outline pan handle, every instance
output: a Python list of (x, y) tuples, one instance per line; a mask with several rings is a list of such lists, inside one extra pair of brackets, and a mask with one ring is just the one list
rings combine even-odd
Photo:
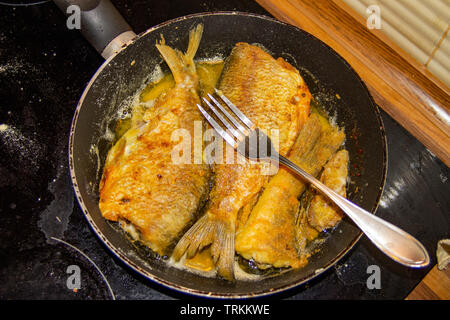
[(108, 0), (54, 0), (54, 3), (67, 15), (75, 21), (78, 17), (73, 16), (79, 14), (79, 28), (82, 34), (105, 59), (109, 58), (112, 55), (128, 42), (132, 40), (136, 35), (131, 28), (111, 2)]

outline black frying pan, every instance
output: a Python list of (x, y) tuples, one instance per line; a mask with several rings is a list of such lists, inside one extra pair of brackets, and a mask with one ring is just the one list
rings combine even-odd
[[(79, 203), (94, 232), (115, 255), (138, 273), (160, 284), (187, 293), (203, 296), (226, 297), (246, 297), (261, 296), (285, 290), (306, 282), (328, 269), (346, 254), (360, 238), (362, 232), (346, 218), (327, 237), (319, 252), (313, 256), (305, 268), (291, 271), (255, 282), (251, 281), (238, 281), (232, 284), (219, 279), (203, 277), (168, 266), (164, 261), (149, 258), (142, 254), (116, 226), (103, 218), (98, 207), (98, 185), (107, 151), (113, 144), (107, 132), (115, 126), (118, 111), (147, 81), (157, 65), (168, 71), (154, 44), (162, 34), (169, 45), (183, 50), (187, 47), (189, 30), (199, 23), (204, 23), (204, 32), (196, 59), (218, 56), (227, 56), (236, 42), (260, 43), (276, 57), (282, 57), (299, 69), (313, 95), (347, 132), (346, 147), (350, 154), (350, 170), (349, 199), (368, 211), (375, 212), (384, 186), (386, 170), (386, 145), (384, 131), (378, 109), (364, 84), (349, 64), (328, 46), (303, 30), (269, 18), (252, 14), (233, 12), (193, 14), (173, 20), (154, 27), (136, 37), (117, 53), (110, 56), (98, 70), (88, 84), (78, 104), (72, 123), (69, 148), (71, 177)], [(96, 35), (97, 24), (103, 19), (120, 19), (116, 13), (107, 8), (102, 12), (95, 13), (95, 22), (86, 15), (92, 24), (86, 24), (89, 30), (82, 30), (106, 57), (105, 47), (113, 37), (130, 30), (126, 23), (103, 24), (100, 35)], [(64, 9), (69, 1), (55, 1)]]

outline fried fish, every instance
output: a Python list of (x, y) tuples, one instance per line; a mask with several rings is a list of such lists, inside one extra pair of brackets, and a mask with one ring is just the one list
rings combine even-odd
[[(236, 237), (236, 252), (246, 259), (251, 259), (261, 265), (270, 265), (277, 268), (284, 267), (300, 268), (307, 263), (306, 255), (299, 254), (297, 245), (298, 237), (296, 226), (296, 221), (300, 207), (299, 197), (305, 190), (307, 186), (302, 178), (285, 168), (281, 168), (278, 172), (269, 182), (251, 212), (247, 220), (238, 231)], [(307, 120), (294, 145), (289, 155), (289, 159), (314, 176), (318, 175), (323, 166), (336, 151), (344, 140), (344, 132), (333, 128), (327, 122), (321, 121), (316, 114), (312, 114)], [(305, 235), (308, 230), (304, 229)]]
[(122, 136), (108, 153), (100, 186), (100, 199), (99, 206), (103, 216), (111, 221), (121, 221), (128, 230), (133, 230), (136, 236), (149, 247), (160, 255), (167, 255), (171, 246), (193, 222), (202, 206), (209, 190), (210, 169), (206, 164), (178, 163), (173, 162), (172, 152), (179, 141), (174, 141), (172, 134), (180, 129), (192, 135), (196, 120), (204, 124), (203, 119), (195, 105), (200, 102), (198, 94), (199, 84), (193, 59), (199, 45), (203, 28), (201, 24), (189, 33), (189, 44), (185, 54), (171, 48), (162, 41), (156, 46), (172, 72), (176, 85), (157, 99), (154, 106), (145, 111), (142, 122), (137, 122)]
[[(318, 193), (311, 201), (307, 214), (309, 224), (317, 230), (322, 231), (326, 229), (334, 227), (342, 218), (343, 214), (340, 209), (324, 196)], [(347, 150), (343, 149), (336, 153), (325, 166), (320, 180), (327, 186), (345, 198), (346, 195), (346, 187), (348, 172), (349, 155)]]
[[(225, 64), (219, 83), (219, 89), (227, 97), (262, 130), (271, 137), (271, 129), (278, 129), (278, 151), (283, 154), (287, 154), (291, 148), (301, 128), (309, 113), (309, 92), (305, 83), (297, 70), (281, 58), (276, 59), (259, 47), (245, 43), (238, 43), (233, 49)], [(223, 278), (229, 280), (234, 280), (235, 232), (238, 212), (249, 203), (254, 202), (254, 196), (259, 193), (261, 189), (268, 180), (269, 176), (261, 174), (262, 166), (258, 163), (243, 159), (242, 163), (222, 163), (213, 165), (213, 170), (215, 177), (215, 182), (209, 197), (209, 205), (205, 213), (187, 232), (179, 241), (172, 255), (174, 259), (178, 260), (186, 253), (187, 258), (192, 258), (198, 251), (210, 245), (211, 254), (219, 275)]]

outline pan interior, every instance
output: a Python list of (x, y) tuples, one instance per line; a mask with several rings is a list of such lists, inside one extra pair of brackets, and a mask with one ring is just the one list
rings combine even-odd
[(98, 207), (98, 186), (107, 152), (113, 141), (112, 128), (132, 98), (151, 78), (157, 66), (166, 67), (155, 46), (162, 33), (168, 45), (182, 49), (187, 47), (189, 29), (199, 23), (204, 23), (204, 33), (196, 58), (203, 59), (220, 57), (225, 58), (237, 41), (262, 44), (275, 57), (282, 57), (298, 69), (307, 83), (312, 94), (346, 131), (346, 148), (350, 154), (350, 170), (349, 199), (367, 210), (375, 212), (383, 187), (386, 169), (386, 147), (384, 133), (379, 112), (362, 81), (346, 62), (326, 45), (309, 34), (297, 28), (265, 17), (240, 13), (215, 13), (194, 15), (170, 21), (151, 29), (103, 65), (96, 74), (85, 91), (77, 109), (73, 122), (70, 147), (71, 172), (78, 200), (92, 228), (109, 249), (128, 265), (143, 275), (166, 286), (192, 294), (225, 297), (248, 297), (268, 294), (280, 291), (305, 282), (330, 267), (354, 245), (361, 235), (360, 230), (346, 218), (328, 235), (319, 252), (313, 255), (305, 268), (290, 271), (277, 276), (255, 281), (241, 281), (231, 284), (215, 278), (207, 278), (168, 266), (164, 261), (149, 258), (139, 253), (123, 233), (103, 218)]

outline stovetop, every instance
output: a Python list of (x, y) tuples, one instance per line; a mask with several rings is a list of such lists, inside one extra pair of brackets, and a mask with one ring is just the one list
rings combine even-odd
[[(110, 253), (92, 232), (74, 196), (68, 169), (68, 143), (69, 129), (76, 104), (86, 84), (103, 61), (77, 30), (67, 30), (65, 17), (51, 1), (39, 1), (34, 5), (9, 6), (5, 2), (29, 4), (33, 1), (4, 1), (0, 5), (0, 259), (0, 299), (168, 299), (189, 297), (157, 284), (135, 273)], [(386, 185), (377, 214), (412, 234), (424, 244), (432, 258), (432, 264), (436, 262), (435, 252), (437, 241), (450, 236), (450, 201), (449, 170), (446, 166), (388, 115), (382, 112), (388, 143), (388, 171)], [(272, 297), (291, 299), (403, 299), (421, 280), (430, 269), (410, 269), (395, 263), (378, 251), (365, 236), (336, 266), (306, 284)], [(271, 15), (252, 0), (176, 1), (118, 1), (112, 1), (137, 33), (164, 21), (191, 13), (232, 10)], [(368, 289), (368, 268), (372, 264), (380, 267), (381, 288)]]

